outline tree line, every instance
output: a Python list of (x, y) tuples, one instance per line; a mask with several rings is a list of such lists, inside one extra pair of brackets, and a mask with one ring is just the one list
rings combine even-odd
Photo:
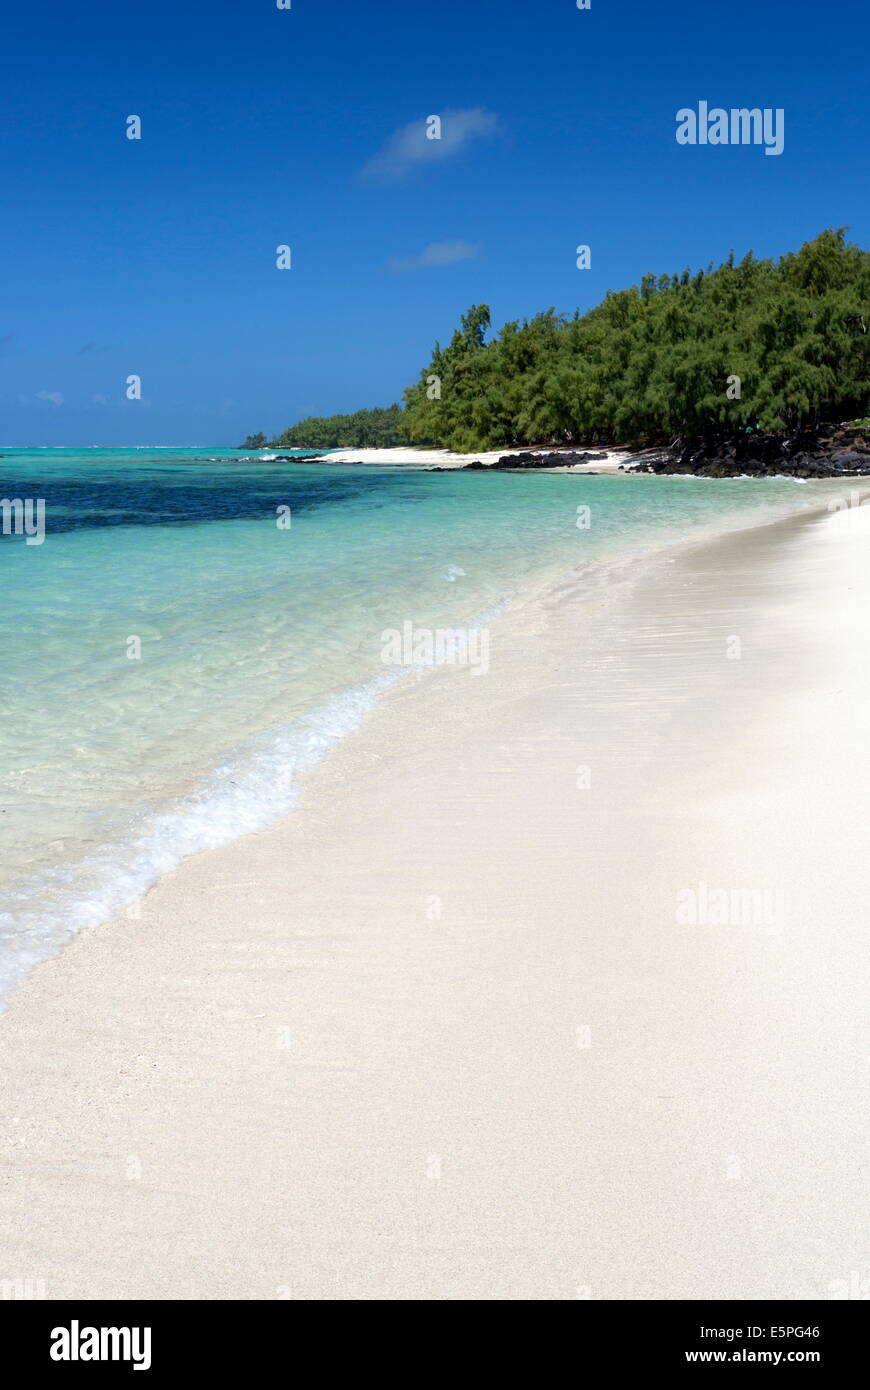
[(264, 447), (321, 449), (361, 447), (392, 447), (409, 443), (405, 412), (399, 403), (393, 405), (326, 417), (307, 417), (269, 442), (263, 434), (249, 435), (242, 448), (260, 448)]
[(671, 275), (645, 275), (638, 286), (608, 294), (594, 309), (568, 317), (550, 308), (530, 319), (509, 321), (492, 337), (489, 306), (472, 305), (445, 348), (438, 343), (416, 383), (404, 392), (404, 406), (301, 422), (273, 442), (282, 446), (351, 447), (429, 442), (465, 452), (538, 442), (659, 442), (675, 437), (725, 438), (745, 429), (783, 432), (867, 413), (870, 387), (870, 254), (845, 240), (845, 229), (829, 230), (777, 260), (756, 258), (751, 252), (736, 264), (733, 253), (719, 267)]

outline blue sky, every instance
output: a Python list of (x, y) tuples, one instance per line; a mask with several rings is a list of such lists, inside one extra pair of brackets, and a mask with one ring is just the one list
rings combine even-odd
[[(489, 302), (496, 325), (550, 307), (572, 312), (641, 277), (742, 254), (777, 255), (830, 226), (848, 225), (852, 239), (870, 245), (867, 94), (862, 70), (870, 28), (864, 3), (810, 3), (594, 0), (585, 12), (572, 0), (380, 0), (293, 0), (290, 12), (267, 0), (144, 0), (141, 4), (49, 2), (7, 11), (0, 150), (4, 245), (0, 271), (0, 440), (4, 445), (238, 444), (249, 431), (276, 432), (304, 416), (390, 403), (401, 393), (472, 302)], [(777, 158), (756, 147), (681, 147), (675, 142), (676, 111), (699, 103), (785, 109), (785, 148)], [(425, 117), (442, 116), (442, 147), (425, 141)], [(125, 382), (133, 372), (142, 379), (142, 401), (127, 401)], [(591, 246), (592, 269), (576, 269), (575, 246)], [(276, 246), (292, 247), (292, 270), (276, 269)], [(142, 117), (142, 140), (125, 138), (129, 114)]]

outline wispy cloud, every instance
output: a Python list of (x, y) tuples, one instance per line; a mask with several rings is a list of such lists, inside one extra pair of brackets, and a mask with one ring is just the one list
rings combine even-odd
[(498, 133), (500, 128), (498, 117), (484, 108), (457, 109), (440, 112), (440, 139), (428, 138), (426, 117), (422, 117), (410, 122), (392, 134), (378, 153), (369, 160), (359, 174), (364, 180), (376, 182), (392, 182), (400, 179), (419, 167), (439, 162), (456, 154), (474, 139), (489, 137)]
[(395, 259), (390, 262), (390, 269), (396, 272), (404, 272), (419, 269), (447, 266), (463, 261), (477, 259), (482, 248), (482, 243), (472, 244), (462, 240), (429, 243), (418, 255), (405, 259)]
[(51, 392), (43, 390), (36, 393), (36, 399), (45, 401), (53, 404), (58, 407), (62, 406), (64, 402), (64, 398), (61, 392)]
[(94, 393), (91, 398), (93, 405), (106, 406), (109, 404), (108, 398), (102, 393)]

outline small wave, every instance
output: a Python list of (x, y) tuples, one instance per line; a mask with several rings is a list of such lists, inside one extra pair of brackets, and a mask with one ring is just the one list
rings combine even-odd
[[(243, 835), (260, 831), (296, 807), (298, 776), (319, 762), (361, 723), (387, 689), (428, 666), (422, 664), (388, 669), (360, 685), (340, 692), (292, 723), (266, 731), (240, 749), (212, 772), (199, 790), (172, 810), (148, 814), (138, 832), (125, 842), (99, 848), (73, 868), (56, 869), (26, 889), (11, 895), (13, 910), (0, 913), (0, 1009), (14, 988), (41, 962), (55, 956), (83, 929), (110, 921), (135, 905), (158, 879), (198, 852), (223, 847)], [(510, 594), (466, 624), (470, 630), (481, 627), (504, 614)]]
[[(257, 831), (295, 807), (297, 776), (323, 758), (340, 740), (358, 726), (381, 693), (407, 672), (391, 671), (336, 696), (288, 726), (263, 735), (241, 755), (215, 769), (200, 790), (172, 811), (150, 815), (132, 840), (95, 851), (74, 869), (55, 870), (38, 886), (17, 895), (19, 911), (0, 913), (0, 939), (4, 947), (0, 964), (0, 997), (4, 997), (37, 963), (54, 955), (83, 928), (109, 921), (139, 900), (158, 879), (196, 852), (223, 847), (239, 836)], [(36, 906), (50, 896), (50, 908)]]

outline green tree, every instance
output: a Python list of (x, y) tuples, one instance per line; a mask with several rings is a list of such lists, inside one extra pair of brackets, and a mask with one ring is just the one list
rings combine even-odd
[(272, 441), (274, 447), (319, 449), (340, 448), (393, 447), (409, 443), (410, 439), (401, 405), (394, 404), (389, 407), (358, 411), (351, 415), (336, 415), (328, 417), (308, 417), (285, 431)]
[[(870, 387), (870, 255), (845, 241), (844, 229), (828, 230), (777, 262), (748, 255), (737, 265), (732, 252), (722, 266), (661, 276), (645, 275), (639, 286), (608, 293), (597, 307), (570, 319), (550, 309), (525, 322), (511, 321), (487, 341), (490, 324), (489, 306), (472, 306), (445, 349), (436, 343), (430, 362), (404, 396), (409, 437), (431, 439), (458, 450), (479, 450), (523, 442), (661, 439), (680, 434), (714, 439), (737, 434), (749, 426), (775, 431), (793, 430), (824, 418), (848, 418), (866, 411)], [(728, 380), (740, 377), (740, 397), (726, 395)]]

